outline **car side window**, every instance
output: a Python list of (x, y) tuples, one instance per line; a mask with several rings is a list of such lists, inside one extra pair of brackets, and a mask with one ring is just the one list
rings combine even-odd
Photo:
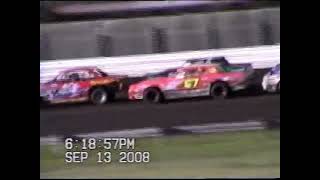
[(97, 69), (96, 70), (95, 68), (94, 73), (92, 73), (93, 78), (92, 76), (93, 79), (95, 76), (101, 77), (105, 77), (109, 75), (107, 73), (102, 71), (103, 70)]
[(204, 67), (201, 67), (197, 69), (197, 73), (200, 74), (204, 73), (206, 70)]
[(81, 72), (77, 72), (79, 73), (79, 77), (81, 80), (85, 80), (94, 78), (95, 77), (94, 73), (86, 71), (79, 71)]
[(69, 72), (67, 79), (69, 81), (79, 81), (81, 78), (80, 73), (74, 72), (70, 73)]
[(213, 59), (209, 62), (211, 62), (211, 64), (219, 64), (223, 66), (228, 66), (229, 64), (229, 62), (224, 58), (215, 58), (217, 59)]
[(178, 73), (176, 72), (170, 72), (169, 74), (168, 72), (168, 77), (176, 77)]
[(186, 71), (185, 73), (185, 77), (189, 77), (196, 76), (200, 74), (200, 69), (198, 68), (194, 68), (196, 69), (191, 69)]
[(80, 76), (79, 73), (75, 72), (66, 72), (68, 73), (61, 74), (57, 79), (57, 81), (67, 82), (68, 81), (76, 81), (80, 80)]
[(175, 76), (177, 79), (181, 79), (184, 78), (186, 73), (183, 71), (179, 72), (178, 71), (175, 75)]

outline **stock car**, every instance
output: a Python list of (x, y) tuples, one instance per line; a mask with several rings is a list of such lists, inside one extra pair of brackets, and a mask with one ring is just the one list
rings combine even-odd
[(185, 67), (180, 67), (175, 69), (171, 69), (169, 73), (144, 80), (129, 86), (128, 94), (129, 100), (143, 100), (149, 103), (159, 103), (168, 99), (172, 99), (203, 96), (210, 96), (214, 99), (223, 99), (229, 96), (230, 92), (245, 89), (251, 85), (252, 74), (245, 71), (238, 71), (226, 70), (218, 64), (206, 64), (204, 65), (197, 65)]
[(100, 69), (96, 67), (80, 67), (76, 68), (72, 68), (61, 72), (52, 80), (45, 83), (40, 84), (40, 104), (55, 104), (59, 103), (82, 102), (88, 101), (97, 105), (106, 103), (113, 100), (115, 98), (115, 94), (122, 89), (123, 84), (122, 81), (126, 76), (121, 76), (109, 75)]
[(263, 86), (264, 91), (271, 92), (275, 92), (280, 93), (280, 64), (277, 64), (276, 66), (271, 69), (268, 73), (264, 75), (262, 83), (262, 88)]

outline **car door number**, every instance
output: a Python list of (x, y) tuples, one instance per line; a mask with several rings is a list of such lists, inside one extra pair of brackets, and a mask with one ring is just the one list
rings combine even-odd
[(78, 89), (79, 89), (79, 85), (76, 83), (66, 83), (68, 84), (64, 84), (61, 88), (59, 92), (59, 95), (71, 95), (77, 93)]
[(191, 79), (186, 79), (184, 82), (184, 88), (193, 88), (197, 87), (199, 80), (199, 78), (189, 78)]

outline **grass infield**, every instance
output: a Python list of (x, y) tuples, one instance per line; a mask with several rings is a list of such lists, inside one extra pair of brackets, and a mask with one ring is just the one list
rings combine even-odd
[(132, 151), (146, 151), (150, 152), (150, 163), (118, 163), (120, 150), (109, 150), (112, 156), (112, 163), (97, 163), (97, 153), (107, 151), (102, 149), (88, 151), (89, 157), (85, 162), (79, 163), (65, 163), (65, 149), (64, 145), (46, 145), (40, 146), (40, 161), (40, 178), (156, 178), (177, 178), (190, 177), (188, 178), (225, 177), (280, 177), (280, 130), (257, 130), (259, 131), (235, 132), (222, 133), (214, 134), (188, 135), (167, 137), (145, 138), (135, 139), (135, 149)]

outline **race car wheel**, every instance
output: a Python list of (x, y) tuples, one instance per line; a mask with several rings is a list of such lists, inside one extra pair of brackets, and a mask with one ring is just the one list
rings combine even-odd
[(98, 105), (105, 104), (108, 100), (108, 94), (106, 90), (102, 88), (96, 88), (95, 90), (94, 88), (90, 94), (90, 101), (94, 104)]
[(49, 102), (44, 100), (44, 98), (40, 97), (40, 108), (46, 107), (49, 106)]
[(276, 88), (277, 93), (280, 93), (280, 81), (277, 86), (277, 90)]
[(162, 93), (159, 89), (155, 88), (149, 88), (145, 90), (143, 94), (143, 98), (144, 102), (149, 103), (159, 103), (163, 102), (164, 98)]
[(44, 101), (42, 97), (40, 97), (40, 106), (44, 105)]
[(106, 92), (108, 92), (107, 96), (108, 94), (108, 99), (107, 97), (108, 102), (112, 102), (116, 99), (115, 98), (116, 95), (114, 91), (111, 90)]
[(210, 96), (214, 99), (226, 99), (229, 95), (229, 88), (227, 84), (223, 82), (216, 82), (218, 83), (214, 83), (211, 87), (210, 92)]

